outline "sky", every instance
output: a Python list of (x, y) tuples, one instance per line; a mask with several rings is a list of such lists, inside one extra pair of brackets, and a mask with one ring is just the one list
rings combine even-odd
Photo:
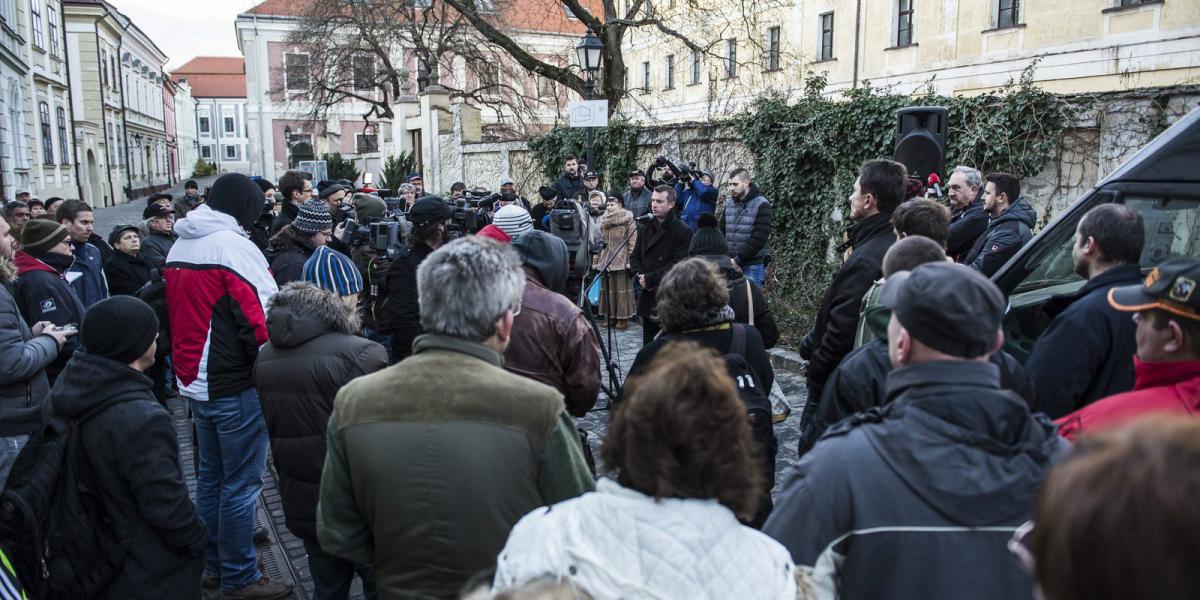
[(236, 40), (234, 22), (237, 15), (258, 4), (259, 0), (108, 0), (111, 4), (131, 19), (168, 57), (166, 71), (176, 68), (196, 56), (241, 56)]

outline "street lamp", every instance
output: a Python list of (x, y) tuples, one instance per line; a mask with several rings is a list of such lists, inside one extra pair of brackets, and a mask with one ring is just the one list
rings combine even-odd
[[(592, 100), (595, 89), (595, 75), (599, 71), (602, 51), (604, 46), (589, 27), (585, 35), (576, 47), (580, 68), (584, 71), (586, 84), (586, 100)], [(587, 146), (586, 151), (588, 169), (594, 169), (593, 154), (594, 128), (587, 127)]]

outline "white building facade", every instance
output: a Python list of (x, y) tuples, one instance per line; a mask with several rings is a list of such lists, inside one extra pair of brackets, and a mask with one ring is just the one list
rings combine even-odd
[(32, 195), (44, 200), (50, 197), (77, 197), (81, 195), (77, 178), (74, 140), (72, 135), (69, 81), (67, 75), (66, 39), (62, 19), (62, 4), (60, 0), (31, 0), (29, 15), (29, 84), (32, 91), (33, 121), (31, 129), (34, 140), (32, 148)]
[(197, 101), (192, 97), (190, 85), (185, 83), (172, 83), (175, 87), (175, 93), (173, 98), (176, 124), (176, 147), (180, 178), (186, 179), (191, 177), (199, 157), (199, 143), (197, 135)]
[(215, 164), (219, 172), (239, 172), (247, 174), (257, 174), (250, 159), (247, 108), (245, 62), (241, 57), (201, 57), (194, 58), (171, 72), (171, 79), (178, 84), (187, 85), (194, 102), (196, 149), (198, 159)]
[(34, 178), (33, 169), (33, 139), (30, 125), (31, 101), (30, 67), (28, 62), (27, 31), (29, 5), (27, 0), (0, 0), (0, 19), (4, 26), (0, 28), (0, 194), (6, 199), (13, 199), (18, 192), (33, 191)]
[(120, 59), (122, 93), (125, 101), (123, 110), (125, 161), (128, 166), (127, 197), (135, 198), (163, 190), (171, 186), (165, 119), (165, 111), (162, 70), (167, 60), (166, 55), (135, 25), (125, 19)]

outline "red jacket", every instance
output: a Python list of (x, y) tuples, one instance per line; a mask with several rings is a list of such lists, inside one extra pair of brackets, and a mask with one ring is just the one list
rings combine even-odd
[(1136, 380), (1134, 390), (1105, 398), (1058, 420), (1060, 435), (1072, 440), (1084, 433), (1118, 427), (1146, 414), (1161, 412), (1187, 414), (1194, 414), (1200, 411), (1200, 361), (1144, 362), (1134, 357)]

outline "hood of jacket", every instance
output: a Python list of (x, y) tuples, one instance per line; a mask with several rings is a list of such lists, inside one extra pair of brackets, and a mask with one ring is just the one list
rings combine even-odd
[(517, 236), (511, 244), (521, 257), (523, 265), (534, 272), (544, 286), (552, 291), (559, 292), (564, 291), (569, 272), (568, 253), (565, 241), (553, 235), (539, 230), (532, 230)]
[(136, 394), (152, 398), (151, 379), (125, 364), (103, 357), (90, 354), (81, 349), (76, 351), (58, 378), (51, 392), (51, 400), (55, 413), (68, 417), (78, 416), (97, 404), (121, 395)]
[(226, 213), (214, 210), (207, 205), (202, 205), (197, 208), (189, 211), (186, 217), (175, 224), (174, 230), (179, 239), (196, 239), (205, 237), (219, 231), (228, 230), (244, 237), (247, 235), (235, 217)]
[(889, 428), (873, 427), (868, 435), (885, 464), (928, 504), (953, 522), (970, 523), (1001, 522), (1021, 517), (1034, 505), (1039, 482), (1048, 467), (1068, 445), (1056, 435), (1053, 424), (1042, 415), (1032, 416), (1023, 399), (1000, 389), (1000, 369), (992, 363), (945, 361), (916, 364), (896, 369), (888, 375), (887, 392), (890, 403), (884, 410), (896, 424)]
[(66, 268), (58, 270), (29, 253), (24, 251), (16, 252), (15, 261), (15, 266), (17, 270), (17, 275), (20, 276), (32, 271), (43, 271), (58, 275), (67, 270)]
[(6, 257), (0, 256), (0, 284), (6, 284), (14, 281), (17, 275), (17, 266)]
[(606, 228), (617, 227), (627, 225), (633, 221), (633, 215), (629, 210), (622, 208), (614, 210), (608, 210), (604, 212), (601, 221), (601, 227)]
[(1026, 198), (1022, 197), (1004, 213), (992, 221), (992, 227), (1007, 221), (1018, 221), (1023, 222), (1031, 229), (1036, 225), (1036, 214), (1033, 208)]
[[(262, 213), (264, 204), (264, 196), (261, 188), (246, 176), (239, 173), (228, 173), (219, 177), (213, 184), (209, 193), (209, 199), (205, 205), (214, 211), (230, 215), (245, 230), (251, 229), (258, 217)], [(187, 218), (191, 217), (190, 211)]]
[(360, 329), (359, 316), (331, 293), (306, 282), (292, 282), (282, 288), (271, 300), (267, 315), (268, 337), (272, 345), (282, 348), (295, 347), (326, 333), (333, 332), (357, 335)]

